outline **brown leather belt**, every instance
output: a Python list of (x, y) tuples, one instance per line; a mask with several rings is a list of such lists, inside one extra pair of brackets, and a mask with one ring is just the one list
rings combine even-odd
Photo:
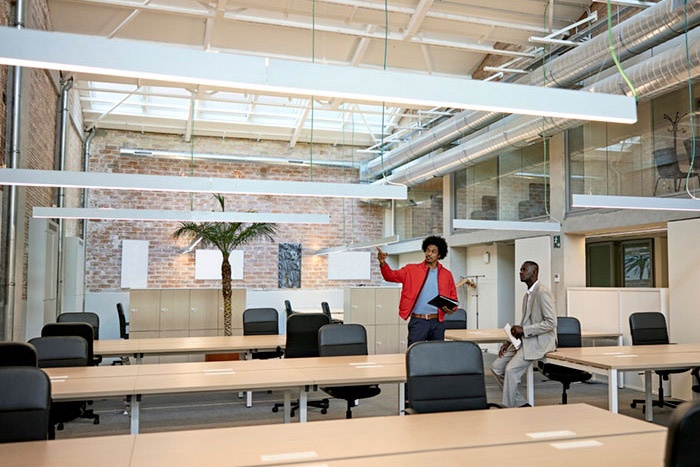
[(416, 318), (430, 320), (439, 318), (437, 314), (432, 314), (428, 315), (422, 314), (412, 313), (411, 316), (412, 317)]

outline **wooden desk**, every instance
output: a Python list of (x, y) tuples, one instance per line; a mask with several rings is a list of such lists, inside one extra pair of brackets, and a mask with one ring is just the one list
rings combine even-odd
[(700, 366), (700, 344), (691, 344), (678, 345), (628, 346), (605, 348), (598, 348), (601, 352), (592, 351), (588, 348), (565, 348), (546, 354), (544, 362), (582, 370), (606, 376), (608, 380), (608, 393), (609, 411), (618, 412), (618, 383), (619, 372), (626, 371), (643, 371), (645, 375), (646, 420), (653, 421), (653, 416), (651, 378), (652, 371), (663, 369), (690, 368)]
[[(451, 340), (472, 341), (478, 344), (484, 344), (501, 343), (505, 342), (506, 338), (503, 328), (497, 328), (495, 329), (482, 329), (474, 330), (468, 329), (446, 330), (444, 339)], [(618, 333), (608, 333), (585, 331), (581, 331), (582, 339), (592, 339), (609, 338), (618, 340), (618, 345), (622, 346), (622, 334)], [(528, 369), (526, 375), (527, 397), (528, 403), (534, 406), (534, 377), (533, 370), (534, 362)], [(620, 378), (618, 387), (623, 388), (623, 382)], [(609, 348), (607, 347), (595, 347), (598, 348)]]
[(240, 352), (250, 353), (254, 351), (273, 350), (279, 347), (284, 347), (286, 343), (286, 335), (259, 335), (257, 336), (219, 336), (197, 337), (158, 338), (136, 339), (100, 340), (94, 341), (94, 353), (103, 357), (109, 357), (134, 356), (139, 364), (145, 355), (171, 355)]
[(358, 384), (399, 383), (398, 413), (402, 415), (404, 407), (403, 383), (406, 379), (404, 354), (389, 354), (378, 356), (321, 357), (304, 359), (282, 359), (189, 363), (104, 367), (52, 368), (44, 370), (52, 380), (52, 398), (56, 400), (83, 400), (98, 397), (126, 396), (131, 402), (131, 434), (139, 433), (141, 399), (143, 395), (217, 391), (225, 390), (238, 391), (280, 389), (285, 390), (285, 423), (290, 422), (291, 394), (298, 394), (300, 405), (299, 412), (300, 422), (307, 422), (307, 390), (313, 386), (317, 387)]
[[(91, 461), (104, 467), (179, 466), (203, 465), (216, 466), (269, 465), (320, 462), (330, 465), (378, 465), (383, 459), (390, 463), (402, 458), (414, 466), (428, 458), (433, 464), (438, 456), (441, 465), (463, 464), (486, 465), (475, 460), (516, 459), (529, 465), (542, 458), (542, 465), (570, 465), (556, 459), (572, 459), (571, 466), (582, 465), (576, 457), (599, 455), (596, 464), (609, 461), (600, 453), (607, 453), (623, 465), (650, 465), (662, 458), (666, 428), (583, 404), (540, 407), (413, 415), (406, 417), (375, 417), (322, 421), (306, 424), (253, 426), (94, 438), (5, 444), (0, 446), (0, 458), (20, 461), (17, 465), (44, 467), (69, 465), (82, 466)], [(602, 448), (551, 450), (551, 456), (563, 456), (550, 459), (544, 455), (553, 443), (587, 441), (592, 439), (604, 444)], [(83, 460), (82, 444), (97, 443), (89, 449), (99, 449), (107, 454), (115, 452), (115, 456), (106, 455), (97, 462), (90, 452)], [(628, 449), (635, 444), (640, 453), (618, 453), (617, 449)], [(645, 461), (640, 463), (627, 461), (628, 455)], [(511, 457), (501, 457), (500, 450), (506, 450)]]
[(658, 467), (663, 465), (666, 440), (666, 432), (635, 434), (539, 442), (524, 444), (514, 444), (434, 451), (327, 461), (323, 464), (333, 467), (356, 466), (354, 465), (373, 466), (421, 467), (434, 464), (438, 458), (440, 465), (458, 466), (469, 465), (479, 466), (498, 465), (531, 465), (541, 467), (588, 467), (592, 466), (611, 467), (630, 465), (637, 467)]

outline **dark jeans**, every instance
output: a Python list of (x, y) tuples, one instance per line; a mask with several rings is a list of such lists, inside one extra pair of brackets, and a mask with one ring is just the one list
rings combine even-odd
[(411, 317), (408, 326), (408, 337), (407, 346), (410, 346), (413, 342), (436, 340), (444, 340), (445, 329), (444, 324), (437, 319), (433, 319), (429, 320)]

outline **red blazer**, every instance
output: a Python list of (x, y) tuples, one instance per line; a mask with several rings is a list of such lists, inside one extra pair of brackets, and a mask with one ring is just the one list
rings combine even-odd
[[(390, 282), (402, 283), (402, 290), (399, 307), (399, 314), (402, 319), (407, 320), (413, 309), (428, 274), (428, 266), (423, 262), (421, 263), (409, 264), (397, 270), (392, 270), (388, 264), (384, 263), (380, 270), (384, 279)], [(458, 301), (456, 288), (453, 277), (451, 272), (438, 263), (438, 290), (439, 294)], [(444, 314), (442, 310), (438, 308), (438, 317), (441, 323), (444, 319)]]

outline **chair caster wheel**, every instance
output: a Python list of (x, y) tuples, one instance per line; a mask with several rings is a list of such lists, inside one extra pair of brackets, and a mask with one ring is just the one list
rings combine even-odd
[(100, 422), (99, 419), (97, 419), (93, 421), (94, 426), (95, 425), (99, 425)]
[(327, 414), (327, 409), (322, 409), (321, 412), (321, 414)]
[(279, 407), (273, 407), (272, 410), (273, 413), (277, 413), (279, 409), (277, 408)]
[(636, 408), (636, 402), (635, 404), (634, 402), (630, 404), (631, 408)]

